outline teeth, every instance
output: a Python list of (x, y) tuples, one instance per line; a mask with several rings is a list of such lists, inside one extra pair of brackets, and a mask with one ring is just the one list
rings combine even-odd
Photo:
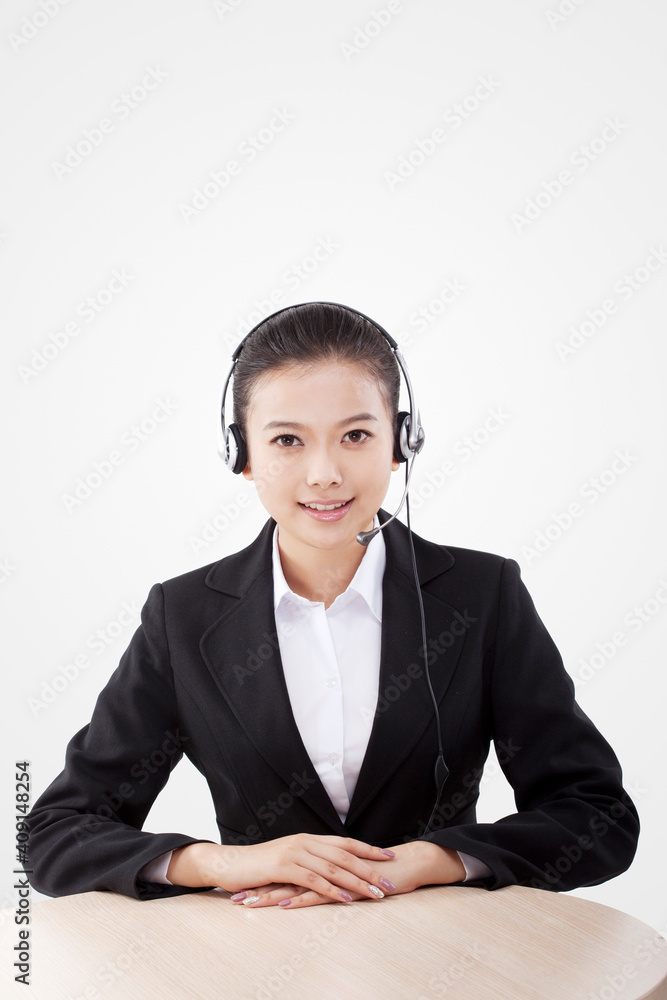
[(345, 505), (345, 503), (339, 503), (337, 504), (328, 505), (310, 504), (304, 504), (304, 506), (321, 511), (328, 511), (332, 510), (337, 509)]

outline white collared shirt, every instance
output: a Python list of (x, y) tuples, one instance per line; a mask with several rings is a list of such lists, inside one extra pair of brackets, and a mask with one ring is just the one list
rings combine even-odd
[[(368, 544), (355, 574), (347, 588), (326, 610), (323, 601), (311, 601), (293, 592), (285, 581), (278, 545), (279, 527), (273, 532), (274, 611), (284, 674), (293, 714), (307, 752), (341, 820), (345, 821), (369, 739), (378, 698), (381, 651), (382, 583), (386, 561), (385, 543), (381, 531)], [(376, 515), (374, 526), (380, 524)]]

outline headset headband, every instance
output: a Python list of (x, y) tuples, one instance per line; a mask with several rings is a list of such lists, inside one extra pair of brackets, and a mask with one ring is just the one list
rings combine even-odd
[(343, 310), (365, 320), (383, 336), (390, 346), (402, 372), (408, 391), (410, 410), (398, 412), (398, 427), (394, 444), (394, 457), (402, 463), (419, 452), (423, 446), (425, 438), (415, 397), (405, 361), (394, 338), (376, 322), (360, 311), (339, 303), (318, 301), (301, 303), (285, 307), (267, 316), (248, 332), (233, 352), (230, 368), (223, 387), (221, 406), (218, 451), (226, 466), (235, 474), (241, 473), (247, 464), (247, 447), (239, 426), (233, 422), (228, 428), (225, 423), (226, 394), (239, 356), (247, 339), (266, 323), (285, 312), (307, 306), (332, 306)]

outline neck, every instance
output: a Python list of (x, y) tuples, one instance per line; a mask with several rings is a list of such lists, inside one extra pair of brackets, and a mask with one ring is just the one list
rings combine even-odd
[[(278, 546), (283, 574), (288, 585), (293, 592), (311, 601), (324, 602), (325, 608), (329, 607), (338, 595), (346, 590), (354, 576), (366, 551), (366, 547), (359, 544), (355, 539), (342, 549), (330, 550), (317, 549), (310, 546), (294, 544), (291, 538), (282, 539), (278, 527)], [(373, 526), (372, 522), (363, 530), (371, 530)]]

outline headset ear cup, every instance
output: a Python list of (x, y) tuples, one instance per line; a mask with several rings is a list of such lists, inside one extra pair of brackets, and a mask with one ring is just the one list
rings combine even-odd
[(397, 419), (397, 429), (394, 444), (394, 458), (400, 462), (406, 462), (410, 456), (410, 452), (407, 444), (409, 427), (409, 422), (410, 415), (408, 411), (399, 411)]
[[(227, 430), (230, 451), (228, 466), (233, 474), (241, 474), (247, 465), (247, 451), (246, 444), (238, 424), (232, 423)], [(233, 442), (229, 440), (230, 437), (233, 438)], [(231, 453), (235, 451), (235, 455)]]

